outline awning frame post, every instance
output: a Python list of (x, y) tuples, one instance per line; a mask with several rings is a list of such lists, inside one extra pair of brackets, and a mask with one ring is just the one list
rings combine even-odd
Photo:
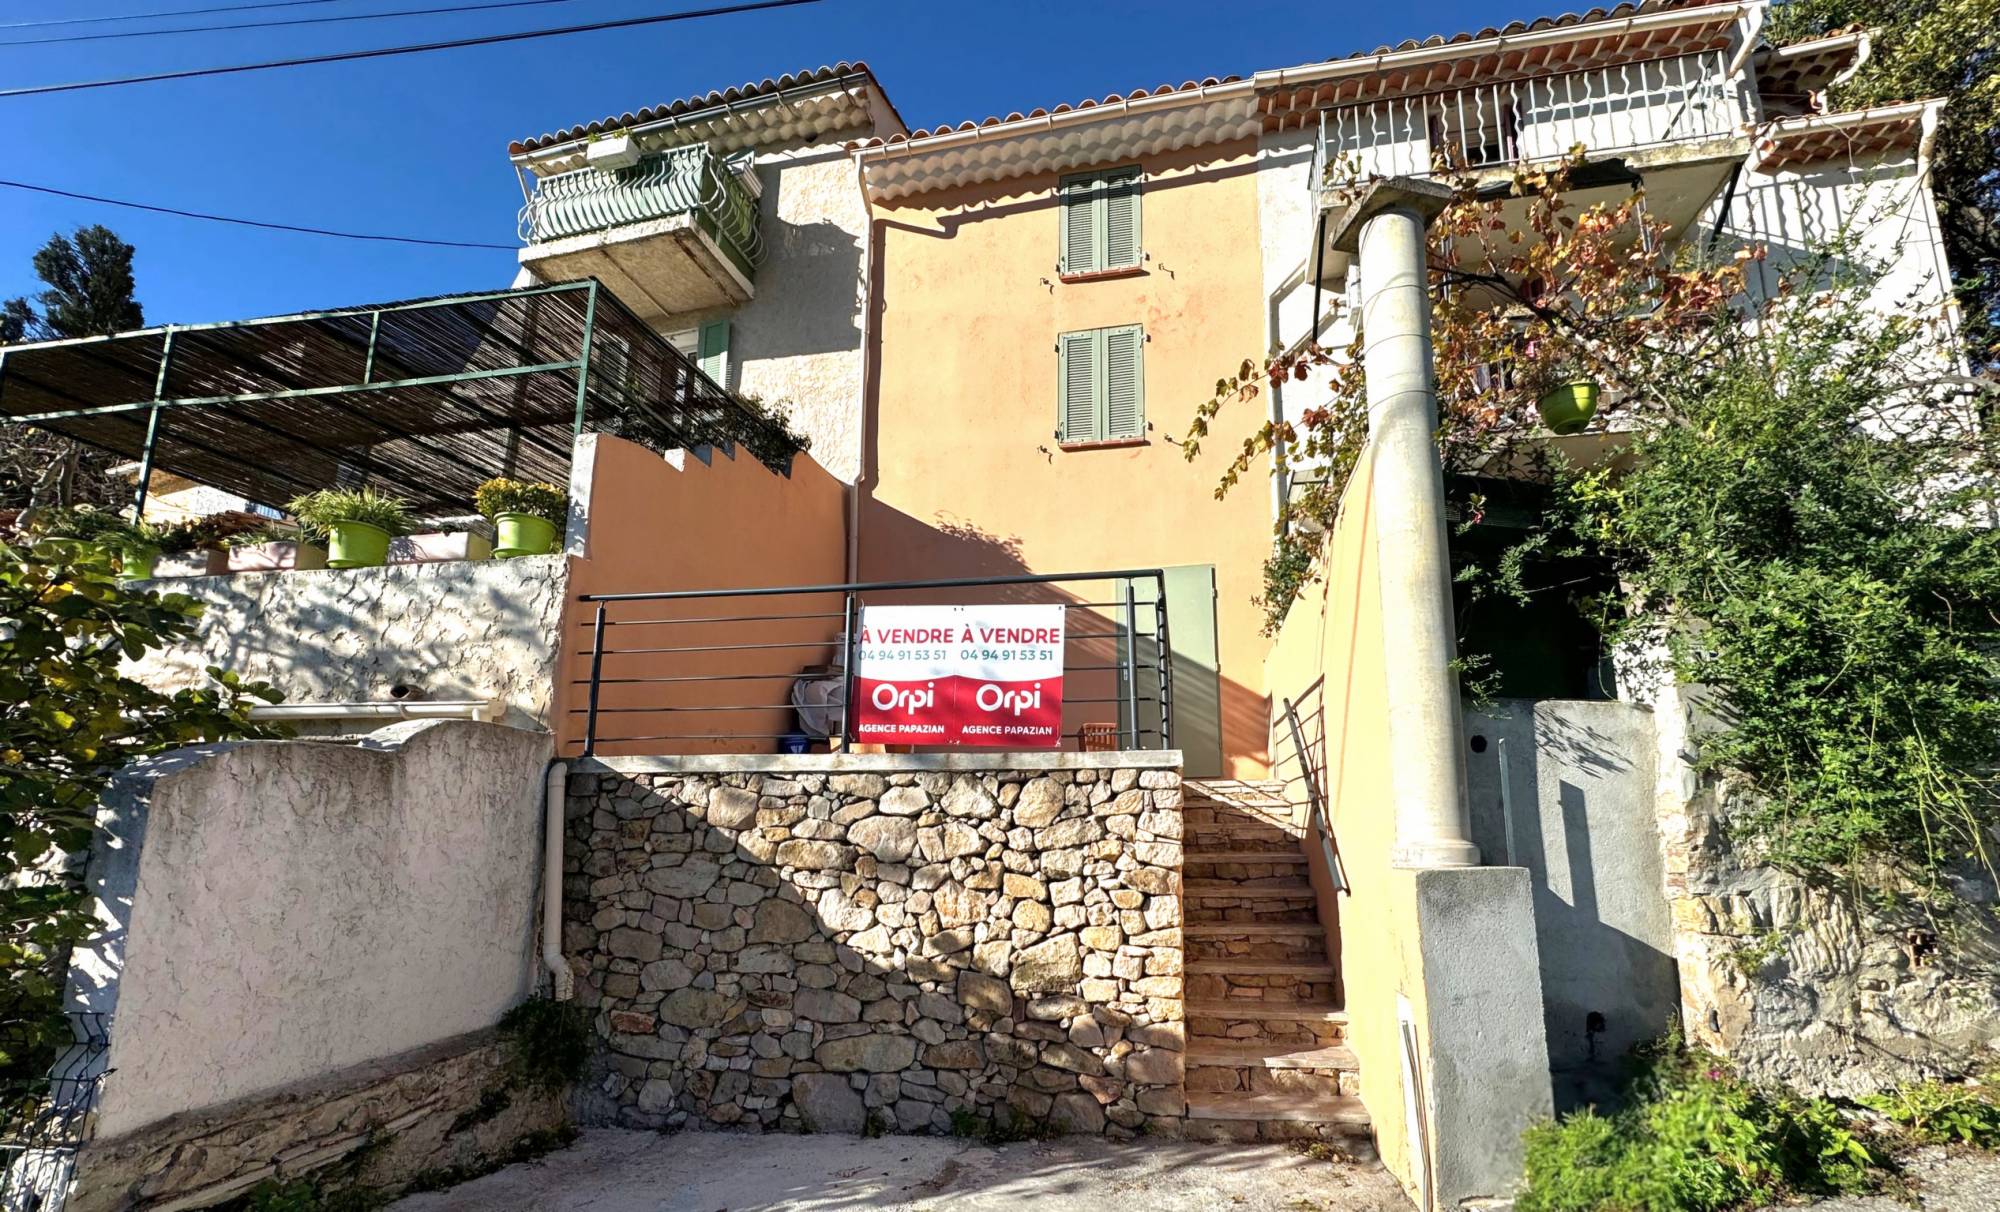
[(174, 328), (170, 324), (164, 332), (152, 404), (148, 412), (146, 431), (134, 497), (133, 518), (134, 523), (143, 521), (149, 490), (162, 414), (160, 403), (164, 398), (169, 373), (174, 341)]

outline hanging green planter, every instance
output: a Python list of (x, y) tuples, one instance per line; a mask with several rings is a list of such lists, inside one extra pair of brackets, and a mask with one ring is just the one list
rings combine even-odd
[(160, 553), (157, 549), (138, 545), (129, 545), (120, 550), (120, 576), (128, 580), (144, 580), (153, 578)]
[(1599, 390), (1597, 383), (1586, 381), (1574, 381), (1555, 388), (1541, 397), (1538, 406), (1543, 422), (1550, 431), (1560, 437), (1579, 433), (1589, 424), (1597, 409)]
[(547, 554), (555, 550), (557, 536), (554, 525), (545, 518), (533, 514), (517, 512), (501, 512), (494, 517), (497, 539), (493, 554), (499, 558)]
[(386, 562), (391, 535), (387, 530), (369, 523), (356, 521), (332, 521), (327, 524), (329, 536), (327, 564), (331, 568), (342, 569), (383, 566)]
[(496, 538), (493, 555), (497, 558), (550, 554), (556, 550), (559, 535), (558, 526), (566, 517), (568, 506), (567, 493), (552, 484), (494, 478), (480, 485), (475, 494), (475, 506), (495, 524)]

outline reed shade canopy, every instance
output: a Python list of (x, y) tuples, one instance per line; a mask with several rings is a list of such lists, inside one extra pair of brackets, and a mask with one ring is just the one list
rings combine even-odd
[(612, 433), (661, 450), (745, 439), (770, 422), (711, 380), (597, 281), (582, 281), (233, 322), (162, 327), (109, 336), (0, 347), (0, 423), (32, 424), (140, 462), (140, 503), (151, 471), (163, 471), (264, 503), (280, 503), (313, 489), (367, 485), (404, 498), (420, 513), (471, 512), (476, 486), (494, 476), (567, 484), (574, 437), (586, 431)]

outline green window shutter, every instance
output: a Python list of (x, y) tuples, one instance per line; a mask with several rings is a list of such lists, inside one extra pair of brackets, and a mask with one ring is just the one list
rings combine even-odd
[(1101, 267), (1098, 251), (1097, 202), (1100, 192), (1100, 182), (1095, 174), (1081, 174), (1062, 178), (1059, 188), (1060, 240), (1058, 271), (1063, 274), (1078, 274), (1092, 272)]
[(1059, 377), (1058, 441), (1069, 443), (1095, 441), (1102, 436), (1099, 420), (1102, 414), (1102, 330), (1087, 330), (1061, 334), (1058, 341)]
[(728, 355), (730, 336), (730, 322), (725, 319), (700, 326), (698, 347), (698, 362), (700, 370), (719, 386), (727, 387)]
[(1143, 376), (1144, 332), (1139, 324), (1101, 330), (1104, 357), (1104, 437), (1113, 439), (1142, 437), (1144, 433)]
[(1104, 174), (1099, 207), (1103, 217), (1103, 234), (1099, 246), (1102, 251), (1100, 269), (1130, 268), (1140, 264), (1142, 253), (1140, 238), (1140, 190), (1141, 174), (1137, 168)]

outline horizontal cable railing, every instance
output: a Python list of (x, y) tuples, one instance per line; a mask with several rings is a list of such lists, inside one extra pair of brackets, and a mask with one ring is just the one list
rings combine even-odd
[(611, 745), (629, 754), (768, 752), (786, 745), (852, 745), (856, 740), (855, 677), (868, 677), (862, 643), (863, 612), (874, 606), (951, 606), (1044, 605), (1061, 607), (1063, 625), (1060, 743), (1063, 748), (1166, 749), (1173, 745), (1173, 667), (1165, 573), (1157, 569), (642, 593), (585, 594), (564, 639), (582, 672), (570, 682), (583, 690), (583, 701), (570, 709), (585, 757)]
[(1311, 181), (1315, 189), (1339, 183), (1351, 176), (1421, 176), (1561, 158), (1580, 145), (1593, 155), (1728, 135), (1748, 119), (1741, 96), (1729, 77), (1724, 51), (1711, 52), (1496, 83), (1428, 94), (1386, 98), (1322, 110)]
[(537, 242), (605, 230), (622, 225), (685, 214), (697, 215), (747, 274), (762, 260), (763, 250), (758, 226), (756, 201), (728, 164), (705, 146), (696, 145), (649, 156), (631, 168), (609, 171), (587, 167), (537, 180), (533, 196), (519, 213), (520, 235), (524, 241)]

